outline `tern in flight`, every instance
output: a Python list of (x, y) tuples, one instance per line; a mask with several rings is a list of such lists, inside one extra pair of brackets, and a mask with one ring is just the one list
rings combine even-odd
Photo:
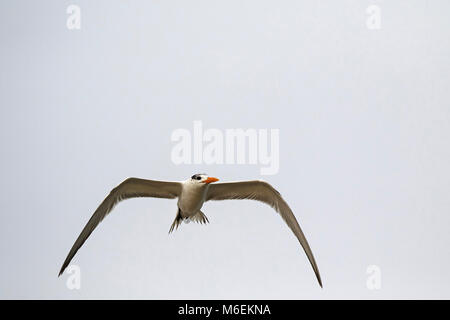
[(76, 253), (97, 226), (114, 207), (119, 201), (131, 198), (144, 197), (164, 198), (171, 199), (178, 198), (178, 210), (175, 219), (170, 228), (169, 233), (178, 228), (182, 221), (186, 222), (193, 221), (206, 224), (209, 220), (201, 210), (204, 202), (211, 200), (248, 199), (260, 201), (269, 205), (278, 212), (295, 235), (302, 246), (312, 266), (320, 286), (323, 287), (319, 271), (311, 249), (293, 213), (278, 191), (269, 184), (263, 181), (247, 181), (212, 184), (219, 179), (203, 174), (195, 174), (188, 180), (181, 182), (172, 182), (148, 180), (136, 178), (128, 178), (112, 190), (96, 210), (73, 245), (60, 270), (59, 275), (63, 273)]

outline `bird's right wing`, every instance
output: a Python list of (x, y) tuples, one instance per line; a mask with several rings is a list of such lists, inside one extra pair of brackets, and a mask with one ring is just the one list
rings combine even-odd
[(295, 235), (303, 248), (311, 264), (320, 285), (322, 288), (322, 283), (319, 270), (308, 242), (293, 213), (288, 205), (281, 196), (280, 193), (269, 184), (263, 181), (241, 181), (243, 182), (220, 183), (210, 185), (207, 193), (206, 200), (248, 199), (260, 201), (269, 205), (277, 211)]
[(84, 228), (72, 247), (61, 268), (59, 274), (60, 276), (62, 274), (76, 253), (97, 226), (114, 207), (119, 201), (126, 199), (138, 197), (146, 197), (165, 198), (172, 199), (178, 197), (181, 192), (182, 185), (178, 182), (169, 182), (149, 180), (134, 178), (128, 178), (123, 182), (111, 191), (109, 195), (104, 200), (96, 210)]

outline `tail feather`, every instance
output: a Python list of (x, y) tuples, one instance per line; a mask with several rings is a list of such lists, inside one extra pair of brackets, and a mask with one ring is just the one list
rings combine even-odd
[(198, 223), (204, 224), (209, 223), (209, 221), (207, 217), (201, 211), (197, 211), (199, 212), (195, 214), (195, 215), (191, 217), (191, 221), (192, 220)]
[[(203, 224), (209, 223), (209, 221), (207, 217), (200, 211), (197, 212), (197, 213), (189, 218), (187, 218), (191, 220), (198, 223)], [(170, 228), (169, 233), (170, 234), (173, 230), (177, 230), (179, 226), (185, 218), (184, 219), (181, 215), (181, 213), (179, 209), (178, 212)]]
[(178, 210), (177, 214), (170, 228), (169, 233), (170, 234), (174, 229), (176, 230), (183, 220), (183, 218), (179, 209)]

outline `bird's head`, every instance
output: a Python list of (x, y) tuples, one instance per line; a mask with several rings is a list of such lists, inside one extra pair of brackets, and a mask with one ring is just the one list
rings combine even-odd
[(201, 185), (206, 185), (215, 182), (220, 180), (214, 177), (211, 177), (206, 174), (195, 174), (190, 178), (191, 183)]

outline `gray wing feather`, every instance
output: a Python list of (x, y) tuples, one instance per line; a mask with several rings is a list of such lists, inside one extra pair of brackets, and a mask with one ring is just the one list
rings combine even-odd
[(302, 246), (311, 264), (320, 285), (322, 288), (322, 283), (319, 271), (311, 249), (293, 213), (278, 191), (269, 184), (263, 181), (245, 181), (241, 182), (223, 183), (210, 185), (205, 201), (212, 200), (243, 199), (250, 199), (263, 202), (269, 205), (279, 213), (288, 226), (293, 232)]
[(76, 253), (97, 226), (108, 214), (113, 209), (116, 204), (122, 200), (139, 197), (146, 197), (165, 198), (172, 199), (178, 197), (181, 191), (181, 183), (175, 182), (169, 182), (157, 181), (134, 178), (128, 178), (115, 188), (113, 189), (96, 210), (84, 228), (72, 247), (61, 268), (59, 274), (60, 276), (62, 274)]

